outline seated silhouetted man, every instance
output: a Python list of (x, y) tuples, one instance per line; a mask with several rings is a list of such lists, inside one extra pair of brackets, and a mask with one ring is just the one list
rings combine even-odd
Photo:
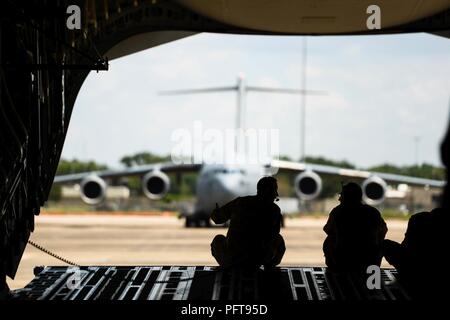
[(278, 195), (277, 190), (277, 182), (275, 178), (271, 177), (262, 177), (257, 184), (257, 196), (252, 196), (238, 197), (220, 208), (216, 203), (216, 207), (211, 216), (212, 220), (217, 224), (221, 224), (230, 220), (227, 236), (218, 235), (212, 240), (211, 247), (212, 254), (220, 265), (224, 267), (239, 267), (258, 268), (263, 264), (266, 270), (272, 268), (280, 263), (285, 251), (285, 246), (283, 238), (279, 233), (282, 216), (281, 217), (280, 208), (273, 202)]
[(368, 265), (380, 265), (382, 258), (382, 242), (387, 231), (386, 225), (379, 211), (375, 208), (362, 203), (362, 191), (359, 185), (355, 183), (349, 183), (342, 186), (342, 191), (339, 198), (340, 204), (332, 210), (325, 226), (324, 230), (327, 235), (323, 245), (323, 249), (327, 265), (330, 270), (336, 272), (348, 272), (357, 273), (366, 272)]
[[(429, 212), (422, 212), (412, 215), (409, 220), (404, 239), (401, 244), (390, 240), (384, 240), (383, 245), (384, 256), (388, 262), (396, 268), (399, 273), (399, 278), (405, 287), (409, 289), (413, 296), (426, 297), (435, 297), (435, 294), (439, 294), (440, 288), (444, 289), (448, 293), (448, 288), (444, 287), (449, 285), (448, 277), (448, 252), (450, 243), (448, 239), (449, 214), (443, 209), (437, 208)], [(435, 277), (430, 277), (433, 272)]]

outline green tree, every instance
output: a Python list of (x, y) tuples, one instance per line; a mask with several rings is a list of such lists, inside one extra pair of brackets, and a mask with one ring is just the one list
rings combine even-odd
[(62, 189), (61, 185), (52, 185), (48, 198), (48, 200), (53, 201), (60, 201), (62, 197)]
[(445, 169), (442, 167), (432, 165), (427, 163), (420, 164), (422, 165), (402, 166), (402, 167), (389, 164), (384, 164), (376, 166), (371, 167), (367, 170), (378, 172), (396, 174), (417, 177), (439, 180), (445, 180)]
[(170, 161), (170, 157), (169, 155), (165, 156), (162, 156), (154, 154), (150, 152), (141, 152), (131, 155), (127, 155), (121, 158), (120, 161), (124, 166), (129, 167), (155, 163), (162, 162)]
[(315, 157), (310, 156), (306, 157), (306, 163), (325, 165), (335, 166), (338, 167), (350, 169), (356, 169), (355, 165), (352, 164), (346, 160), (340, 160), (338, 161), (329, 159), (322, 157)]
[(88, 161), (81, 161), (76, 159), (70, 160), (61, 159), (58, 165), (57, 172), (56, 174), (59, 175), (75, 173), (95, 171), (100, 170), (105, 170), (109, 168), (103, 164), (99, 164), (92, 160)]
[(292, 161), (292, 158), (286, 155), (280, 155), (279, 158), (279, 160), (288, 161)]
[[(75, 159), (70, 160), (62, 159), (59, 162), (56, 174), (57, 175), (71, 174), (83, 172), (87, 172), (101, 170), (105, 170), (109, 168), (105, 165), (99, 164), (92, 160), (88, 161), (82, 161)], [(53, 201), (57, 201), (61, 200), (62, 192), (62, 187), (59, 185), (53, 185), (50, 191), (49, 196), (49, 200)]]

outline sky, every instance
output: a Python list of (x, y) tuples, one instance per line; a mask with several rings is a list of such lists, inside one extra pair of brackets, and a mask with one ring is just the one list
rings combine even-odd
[[(195, 123), (201, 121), (204, 128), (224, 130), (235, 128), (236, 94), (231, 92), (175, 96), (161, 96), (158, 91), (167, 90), (235, 85), (239, 74), (243, 74), (248, 85), (293, 88), (301, 88), (302, 62), (302, 36), (263, 36), (199, 34), (111, 61), (109, 71), (91, 72), (82, 87), (76, 101), (62, 155), (66, 159), (94, 160), (118, 169), (121, 156), (147, 151), (163, 155), (170, 154), (176, 144), (171, 137), (174, 131), (182, 129), (192, 131)], [(306, 117), (305, 154), (311, 156), (321, 156), (337, 160), (347, 160), (361, 169), (383, 163), (406, 165), (425, 162), (440, 166), (439, 146), (449, 118), (450, 84), (450, 40), (427, 34), (405, 34), (407, 35), (308, 37), (307, 72), (307, 89), (327, 91), (325, 96), (308, 96), (306, 100)], [(251, 92), (246, 96), (246, 128), (279, 130), (279, 153), (297, 159), (300, 155), (301, 101), (300, 96)]]

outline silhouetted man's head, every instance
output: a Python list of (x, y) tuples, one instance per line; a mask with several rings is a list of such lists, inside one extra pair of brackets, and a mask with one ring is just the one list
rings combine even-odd
[(274, 177), (268, 176), (260, 179), (257, 184), (257, 195), (261, 197), (265, 200), (273, 202), (277, 197), (278, 195), (277, 189), (278, 191), (277, 181)]
[(442, 195), (441, 206), (447, 210), (450, 208), (450, 122), (448, 128), (448, 129), (443, 141), (442, 141), (440, 150), (441, 152), (441, 158), (443, 163), (447, 170), (447, 183), (445, 187)]
[(438, 207), (433, 209), (429, 212), (435, 215), (442, 216), (444, 216), (448, 218), (449, 216), (449, 215), (445, 210), (444, 208)]
[(351, 182), (342, 186), (342, 192), (341, 190), (339, 201), (342, 203), (361, 203), (362, 199), (362, 190), (361, 188), (358, 184)]

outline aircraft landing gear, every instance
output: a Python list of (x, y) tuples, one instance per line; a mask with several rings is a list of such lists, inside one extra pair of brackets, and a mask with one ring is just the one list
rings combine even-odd
[(194, 227), (196, 226), (196, 222), (194, 218), (195, 217), (188, 217), (190, 216), (186, 217), (185, 223), (185, 227), (189, 228)]
[(185, 227), (190, 228), (208, 227), (212, 226), (211, 225), (209, 217), (204, 217), (196, 215), (192, 216), (187, 216), (186, 219), (185, 223)]

